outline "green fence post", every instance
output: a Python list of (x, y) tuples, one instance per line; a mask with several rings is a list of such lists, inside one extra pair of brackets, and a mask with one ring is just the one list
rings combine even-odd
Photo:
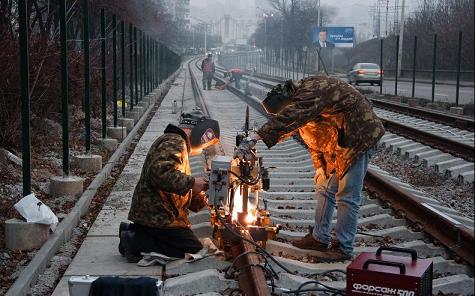
[(139, 81), (138, 74), (138, 44), (137, 29), (138, 28), (134, 27), (134, 67), (135, 87), (135, 97), (136, 105), (138, 104), (139, 94), (138, 85)]
[(114, 103), (113, 110), (113, 126), (117, 128), (117, 103), (118, 99), (117, 66), (117, 16), (113, 15), (112, 23), (113, 35), (113, 41), (112, 39), (113, 44), (112, 48), (113, 54), (113, 105)]
[(460, 81), (461, 67), (462, 47), (462, 40), (463, 36), (461, 31), (459, 32), (458, 45), (457, 65), (457, 69), (456, 88), (456, 106), (460, 105), (459, 104)]
[(126, 102), (125, 98), (126, 94), (125, 75), (125, 23), (122, 19), (121, 24), (121, 76), (122, 96), (122, 117), (125, 117), (126, 107)]
[(380, 42), (380, 66), (381, 70), (380, 81), (380, 94), (384, 93), (383, 92), (383, 85), (384, 77), (383, 79), (384, 73), (384, 65), (383, 57), (384, 43), (384, 39), (381, 39)]
[(415, 96), (415, 91), (416, 75), (416, 71), (417, 53), (417, 49), (418, 37), (416, 36), (414, 36), (414, 40), (413, 57), (413, 61), (412, 86), (412, 98), (416, 97)]
[(134, 68), (133, 61), (133, 28), (132, 24), (129, 24), (129, 83), (130, 103), (130, 110), (133, 110), (134, 100), (134, 87), (133, 72)]
[(27, 0), (18, 0), (19, 26), (19, 38), (20, 60), (20, 84), (21, 106), (22, 138), (22, 166), (23, 196), (28, 196), (31, 192), (31, 153), (30, 149), (31, 145), (30, 128), (30, 100), (29, 63), (28, 32), (29, 24), (27, 12)]
[(395, 74), (395, 96), (399, 95), (398, 94), (398, 75), (399, 65), (398, 67), (399, 59), (399, 45), (400, 37), (398, 34), (396, 37), (396, 57)]
[(20, 86), (21, 108), (22, 143), (22, 172), (23, 196), (28, 196), (31, 192), (31, 155), (30, 116), (30, 88), (29, 55), (29, 37), (28, 33), (29, 23), (27, 11), (27, 0), (18, 0), (19, 25), (19, 40), (20, 62)]
[(89, 5), (88, 0), (83, 0), (83, 40), (84, 62), (84, 97), (85, 119), (85, 143), (86, 153), (89, 154), (91, 147), (91, 131), (90, 112), (91, 108), (90, 103), (90, 67), (89, 44)]
[(68, 75), (67, 42), (67, 35), (66, 12), (66, 0), (60, 0), (59, 3), (60, 7), (59, 8), (60, 36), (61, 58), (61, 86), (62, 108), (62, 162), (63, 176), (69, 176), (69, 124), (68, 91)]
[(106, 74), (106, 26), (105, 13), (105, 9), (101, 9), (101, 79), (101, 89), (102, 93), (101, 100), (101, 115), (102, 137), (104, 140), (107, 136), (107, 97)]
[(146, 87), (146, 82), (145, 84), (146, 76), (146, 59), (145, 55), (146, 51), (145, 46), (145, 41), (146, 37), (145, 32), (142, 32), (141, 46), (142, 54), (142, 59), (141, 57), (142, 63), (142, 69), (141, 67), (142, 82), (141, 86), (142, 90), (141, 95), (142, 93), (141, 100), (142, 100), (145, 95)]
[(431, 97), (433, 103), (435, 100), (435, 91), (436, 73), (436, 67), (437, 49), (437, 34), (434, 34), (433, 49), (433, 55), (432, 74), (432, 95)]

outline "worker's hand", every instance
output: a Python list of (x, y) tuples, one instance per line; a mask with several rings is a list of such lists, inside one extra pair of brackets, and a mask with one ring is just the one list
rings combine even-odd
[(207, 179), (202, 177), (197, 177), (199, 178), (195, 178), (195, 181), (192, 188), (193, 192), (199, 193), (200, 192), (205, 191), (208, 189), (209, 185), (209, 183)]
[(239, 158), (237, 159), (249, 161), (254, 159), (255, 155), (252, 150), (255, 146), (257, 141), (244, 139), (239, 146), (235, 150), (234, 154), (234, 158)]
[(325, 176), (325, 172), (323, 168), (322, 167), (318, 168), (315, 172), (315, 176), (314, 179), (317, 184), (319, 177), (320, 179), (323, 175), (323, 177), (327, 177)]
[(261, 141), (262, 139), (262, 138), (259, 134), (255, 133), (253, 136), (253, 140), (255, 140), (255, 142)]

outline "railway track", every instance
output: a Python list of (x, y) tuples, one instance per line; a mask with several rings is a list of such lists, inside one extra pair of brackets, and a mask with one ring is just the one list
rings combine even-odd
[[(474, 142), (473, 119), (435, 112), (428, 111), (421, 108), (412, 108), (398, 104), (386, 102), (379, 100), (373, 100), (375, 111), (384, 122), (388, 133), (384, 139), (389, 141), (381, 141), (381, 145), (385, 145), (391, 150), (405, 158), (412, 159), (425, 167), (432, 168), (439, 172), (456, 179), (461, 183), (473, 182), (475, 177), (474, 158)], [(249, 82), (250, 89), (260, 97), (264, 96), (275, 84), (284, 82), (281, 79), (264, 75), (246, 75), (245, 77)], [(222, 75), (226, 69), (218, 66), (217, 71)]]
[[(441, 212), (445, 207), (429, 197), (420, 195), (409, 184), (404, 184), (377, 167), (371, 166), (368, 173), (369, 179), (366, 184), (366, 188), (358, 222), (359, 233), (356, 239), (356, 254), (367, 251), (375, 251), (379, 245), (392, 245), (416, 249), (421, 258), (431, 258), (434, 262), (434, 293), (451, 293), (463, 295), (474, 294), (473, 285), (473, 231), (454, 219), (456, 212)], [(267, 249), (282, 266), (269, 262), (277, 274), (272, 280), (276, 294), (282, 294), (289, 290), (295, 290), (302, 284), (317, 278), (334, 289), (345, 289), (345, 280), (341, 275), (323, 274), (327, 271), (335, 269), (345, 269), (348, 262), (327, 264), (319, 263), (318, 259), (322, 254), (316, 251), (302, 250), (291, 246), (290, 241), (304, 236), (308, 226), (313, 224), (314, 206), (313, 169), (306, 148), (294, 139), (290, 139), (267, 151), (263, 144), (258, 144), (258, 152), (264, 159), (264, 164), (271, 169), (271, 189), (261, 194), (260, 206), (265, 207), (270, 211), (272, 221), (283, 226), (276, 240), (272, 240), (267, 243)], [(252, 108), (250, 116), (255, 125), (259, 126), (266, 120), (259, 103), (256, 99), (245, 95), (240, 91), (231, 87), (227, 88), (240, 99), (226, 92), (206, 91), (203, 98), (210, 116), (220, 122), (222, 131), (222, 146), (226, 154), (231, 154), (234, 146), (234, 136), (243, 124), (244, 110), (249, 104)], [(193, 228), (199, 233), (209, 232), (208, 214), (203, 212), (193, 217), (200, 223)], [(202, 159), (192, 158), (192, 174), (201, 174), (203, 165)], [(393, 190), (405, 201), (399, 203), (388, 197)], [(188, 68), (198, 80), (201, 75), (197, 66)], [(430, 224), (439, 226), (444, 224), (443, 233), (435, 233)], [(400, 182), (400, 186), (394, 187), (394, 182)], [(413, 207), (414, 211), (408, 211), (407, 207)], [(413, 212), (420, 216), (415, 218)]]
[[(271, 167), (271, 190), (261, 193), (260, 206), (270, 211), (273, 223), (280, 223), (283, 227), (275, 240), (269, 240), (265, 248), (272, 257), (254, 253), (253, 246), (244, 245), (242, 251), (252, 252), (240, 257), (248, 259), (249, 271), (243, 266), (236, 268), (235, 262), (227, 261), (221, 256), (209, 256), (195, 262), (181, 260), (162, 266), (139, 267), (128, 263), (116, 251), (118, 223), (126, 219), (134, 188), (139, 178), (142, 165), (149, 148), (169, 122), (175, 122), (178, 117), (177, 106), (181, 105), (183, 111), (189, 111), (198, 103), (213, 118), (220, 121), (222, 154), (232, 155), (235, 142), (235, 134), (242, 128), (246, 106), (250, 106), (251, 125), (259, 126), (266, 121), (258, 101), (253, 98), (235, 95), (240, 91), (230, 88), (235, 94), (225, 91), (199, 91), (201, 73), (194, 64), (197, 60), (190, 60), (165, 97), (124, 168), (103, 208), (52, 296), (67, 295), (67, 281), (74, 276), (92, 276), (113, 275), (129, 277), (150, 276), (163, 280), (163, 295), (242, 295), (243, 290), (251, 289), (258, 290), (268, 296), (271, 290), (278, 295), (316, 295), (310, 293), (296, 292), (302, 284), (309, 284), (304, 288), (313, 291), (318, 287), (308, 282), (317, 280), (331, 289), (332, 294), (341, 294), (346, 285), (344, 274), (330, 272), (335, 269), (344, 270), (349, 262), (330, 263), (320, 263), (318, 259), (322, 254), (315, 251), (297, 249), (290, 244), (291, 240), (302, 237), (308, 225), (312, 225), (314, 208), (313, 171), (306, 148), (293, 138), (268, 151), (261, 143), (257, 147), (266, 167)], [(459, 234), (458, 240), (446, 241), (428, 233), (427, 225), (413, 220), (410, 212), (397, 211), (397, 204), (386, 201), (385, 196), (367, 183), (359, 218), (355, 253), (374, 252), (380, 245), (393, 245), (416, 249), (420, 258), (431, 258), (434, 263), (433, 293), (474, 295), (474, 281), (473, 258), (459, 251), (467, 249), (467, 238), (473, 246), (473, 237), (465, 238), (465, 226), (448, 219), (457, 213), (445, 213), (443, 217), (432, 217), (430, 221), (439, 226), (444, 225), (444, 230), (452, 235)], [(193, 232), (202, 239), (211, 239), (210, 214), (207, 209), (190, 215)], [(199, 176), (204, 174), (203, 168), (206, 160), (202, 156), (190, 157), (192, 175)], [(428, 197), (421, 197), (432, 214), (436, 213), (432, 209), (443, 209), (442, 205)], [(395, 183), (390, 175), (373, 166), (371, 170), (380, 177)], [(260, 282), (255, 275), (259, 270), (262, 277)], [(462, 231), (453, 231), (456, 226)], [(252, 293), (246, 295), (262, 295)]]

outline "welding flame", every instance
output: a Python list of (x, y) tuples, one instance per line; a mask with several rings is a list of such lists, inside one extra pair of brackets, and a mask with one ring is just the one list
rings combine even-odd
[[(239, 221), (238, 220), (238, 213), (243, 211), (243, 199), (240, 190), (236, 190), (234, 196), (234, 205), (232, 215), (232, 220), (235, 222)], [(257, 218), (255, 205), (248, 201), (248, 213), (246, 217), (246, 222), (248, 225), (253, 223), (256, 222)]]

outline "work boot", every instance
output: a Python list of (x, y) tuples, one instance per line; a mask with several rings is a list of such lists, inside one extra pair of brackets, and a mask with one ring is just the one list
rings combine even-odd
[(329, 263), (336, 262), (341, 262), (351, 260), (353, 259), (353, 256), (344, 252), (338, 247), (331, 247), (328, 252), (325, 253), (325, 256), (322, 256), (318, 257), (318, 261), (321, 262)]
[(126, 230), (128, 231), (125, 231), (121, 232), (120, 237), (120, 243), (123, 247), (124, 255), (129, 263), (136, 263), (140, 261), (141, 257), (135, 251), (132, 246), (132, 242), (134, 238), (134, 233), (131, 231)]
[[(119, 238), (121, 237), (121, 233), (124, 231), (128, 231), (131, 223), (125, 222), (121, 222), (119, 228)], [(119, 253), (123, 256), (124, 256), (124, 249), (122, 244), (120, 240), (120, 242), (118, 248), (119, 249)]]
[(329, 245), (318, 241), (314, 239), (312, 233), (308, 233), (306, 236), (299, 240), (292, 241), (292, 245), (296, 247), (301, 249), (316, 250), (322, 252), (327, 252), (329, 249)]

